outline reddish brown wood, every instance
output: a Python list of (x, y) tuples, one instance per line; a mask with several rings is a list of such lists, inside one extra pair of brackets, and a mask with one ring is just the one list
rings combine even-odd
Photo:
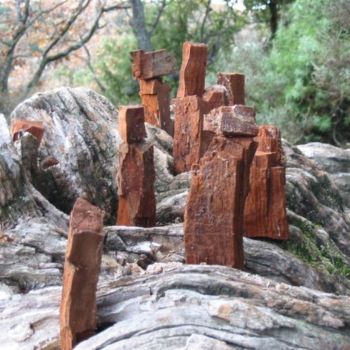
[(276, 126), (264, 125), (259, 127), (259, 134), (255, 139), (258, 143), (258, 148), (252, 164), (250, 178), (250, 191), (246, 201), (245, 212), (244, 216), (245, 220), (245, 235), (248, 237), (262, 237), (283, 240), (289, 238), (289, 231), (286, 212), (286, 203), (284, 186), (285, 184), (285, 168), (283, 162), (284, 158), (279, 129)]
[(203, 101), (205, 101), (207, 105), (207, 110), (209, 111), (215, 108), (225, 105), (225, 98), (226, 90), (223, 86), (219, 85), (214, 85), (205, 89), (205, 91), (202, 97)]
[(16, 119), (12, 121), (11, 126), (11, 133), (14, 141), (15, 141), (20, 137), (20, 133), (23, 132), (28, 132), (34, 136), (37, 140), (38, 144), (40, 144), (42, 140), (44, 132), (44, 127), (42, 122), (33, 121), (27, 120)]
[(129, 143), (137, 143), (142, 142), (146, 135), (146, 131), (144, 123), (144, 107), (136, 105), (137, 106), (124, 106), (120, 107), (118, 118), (119, 126), (119, 133), (123, 141)]
[(284, 154), (281, 141), (281, 134), (280, 129), (273, 125), (259, 125), (259, 132), (257, 138), (258, 144), (258, 151), (265, 152), (270, 152), (275, 153), (276, 160), (275, 164), (280, 165), (284, 165)]
[(218, 84), (225, 86), (227, 93), (227, 103), (230, 105), (234, 105), (238, 104), (243, 105), (245, 104), (245, 77), (243, 74), (235, 73), (218, 73), (218, 81), (217, 79)]
[(118, 190), (119, 199), (118, 206), (117, 225), (125, 225), (149, 227), (155, 226), (155, 201), (154, 186), (155, 176), (153, 154), (153, 146), (145, 143), (135, 144), (130, 144), (122, 143), (119, 148)]
[(144, 80), (151, 79), (163, 76), (174, 72), (176, 68), (176, 61), (174, 57), (169, 53), (165, 50), (161, 50), (148, 52), (145, 52), (141, 50), (131, 52), (132, 62), (132, 73), (135, 78)]
[(184, 225), (185, 237), (186, 262), (196, 264), (203, 263), (225, 265), (242, 269), (244, 265), (243, 240), (243, 216), (247, 182), (249, 175), (250, 162), (254, 155), (256, 144), (252, 138), (239, 139), (216, 136), (212, 141), (207, 151), (198, 164), (193, 166), (191, 185), (187, 206), (185, 212), (185, 221)]
[(208, 147), (213, 137), (212, 133), (203, 130), (203, 121), (204, 115), (208, 113), (213, 109), (221, 106), (224, 100), (224, 90), (219, 86), (215, 86), (207, 89), (202, 98), (195, 96), (189, 96), (175, 99), (174, 104), (175, 108), (174, 137), (173, 151), (175, 170), (178, 173), (191, 170), (192, 164), (197, 163), (204, 154)]
[(208, 47), (204, 44), (196, 44), (188, 42), (183, 43), (182, 59), (182, 63), (180, 71), (179, 81), (179, 85), (177, 95), (178, 98), (183, 97), (195, 95), (199, 97), (203, 96), (205, 85), (205, 79), (207, 60)]
[(170, 87), (159, 79), (154, 79), (150, 80), (139, 80), (140, 86), (140, 94), (142, 102), (145, 112), (145, 121), (153, 125), (155, 125), (166, 131), (169, 135), (173, 136), (173, 122), (170, 117)]
[(63, 287), (60, 311), (60, 350), (70, 350), (79, 342), (89, 337), (94, 334), (96, 327), (96, 291), (100, 266), (104, 236), (103, 231), (103, 211), (83, 199), (79, 198), (76, 202), (71, 213), (70, 222), (65, 260), (63, 280)]
[(191, 170), (191, 165), (199, 161), (200, 155), (202, 124), (204, 104), (200, 98), (196, 96), (189, 96), (184, 98), (176, 99), (175, 104), (175, 125), (174, 136), (173, 151), (175, 170), (178, 173)]

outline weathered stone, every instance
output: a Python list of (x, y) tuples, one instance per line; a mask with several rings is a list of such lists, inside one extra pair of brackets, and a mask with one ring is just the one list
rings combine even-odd
[(203, 96), (205, 85), (205, 79), (208, 47), (204, 44), (196, 44), (188, 42), (183, 43), (182, 59), (182, 63), (180, 71), (179, 84), (177, 95), (178, 98), (183, 97), (195, 95), (199, 97)]
[(284, 187), (285, 185), (285, 168), (282, 162), (284, 157), (281, 145), (280, 132), (278, 128), (270, 125), (264, 125), (259, 127), (259, 134), (255, 139), (259, 145), (252, 164), (250, 175), (250, 191), (246, 201), (244, 218), (245, 222), (245, 235), (248, 237), (263, 237), (275, 239), (289, 239), (289, 232), (286, 211), (286, 204)]
[(137, 106), (122, 106), (119, 111), (119, 133), (123, 141), (130, 144), (135, 143), (142, 142), (146, 135), (146, 131), (144, 123), (145, 119), (144, 114), (144, 107), (136, 105)]
[(166, 131), (169, 135), (173, 136), (173, 122), (170, 117), (170, 87), (159, 79), (154, 79), (150, 80), (139, 80), (140, 88), (140, 92), (141, 100), (145, 110), (145, 120), (146, 122), (159, 127)]
[(176, 68), (176, 61), (174, 57), (169, 53), (165, 50), (161, 50), (149, 52), (145, 52), (141, 50), (131, 52), (132, 60), (133, 60), (132, 67), (132, 72), (134, 77), (138, 79), (145, 79), (143, 80), (151, 79), (163, 76), (174, 72)]
[(121, 140), (115, 126), (117, 119), (117, 111), (107, 99), (91, 90), (84, 88), (69, 88), (65, 87), (35, 94), (18, 105), (11, 115), (11, 120), (19, 119), (25, 122), (28, 120), (42, 123), (45, 130), (42, 141), (38, 150), (38, 159), (39, 163), (49, 157), (55, 158), (59, 164), (44, 169), (39, 167), (40, 176), (41, 180), (37, 181), (37, 188), (50, 203), (63, 212), (70, 213), (77, 198), (82, 196), (102, 209), (106, 212), (106, 222), (115, 223), (115, 218), (117, 199), (117, 190), (115, 185), (116, 173), (116, 154)]
[(350, 148), (346, 149), (340, 148), (327, 144), (315, 142), (302, 145), (298, 145), (297, 148), (309, 158), (313, 160), (318, 167), (322, 170), (329, 172), (331, 180), (336, 184), (340, 191), (339, 192), (345, 205), (350, 209)]
[(11, 132), (13, 140), (15, 141), (19, 139), (21, 135), (20, 134), (24, 132), (28, 132), (34, 136), (37, 140), (38, 146), (41, 142), (43, 137), (44, 131), (44, 127), (42, 122), (35, 121), (29, 120), (24, 120), (16, 119), (12, 121), (11, 126)]
[(225, 86), (227, 91), (227, 104), (234, 105), (238, 104), (243, 105), (245, 104), (245, 77), (243, 74), (235, 73), (218, 73), (218, 78), (217, 80), (218, 84)]
[(211, 132), (218, 135), (220, 134), (228, 137), (241, 136), (248, 136), (255, 137), (258, 133), (258, 128), (255, 123), (255, 110), (249, 107), (240, 105), (235, 105), (233, 106), (222, 106), (218, 108), (214, 109), (208, 114), (204, 116), (203, 129), (205, 131)]
[(184, 225), (185, 237), (186, 263), (194, 264), (204, 263), (225, 265), (240, 268), (244, 267), (243, 240), (243, 220), (244, 204), (247, 191), (247, 178), (249, 178), (249, 169), (257, 144), (250, 138), (241, 143), (241, 139), (232, 139), (218, 136), (213, 139), (207, 152), (200, 161), (198, 166), (194, 164), (191, 187), (185, 212), (185, 221)]
[(79, 342), (88, 338), (94, 334), (96, 326), (96, 290), (100, 268), (103, 242), (104, 238), (103, 230), (103, 211), (83, 199), (79, 198), (74, 205), (71, 215), (64, 269), (62, 296), (60, 310), (60, 326), (61, 328), (60, 337), (61, 350), (70, 350)]
[[(343, 295), (336, 295), (276, 282), (257, 275), (222, 266), (167, 264), (158, 264), (149, 267), (144, 275), (140, 276), (117, 277), (112, 281), (103, 284), (99, 290), (98, 301), (98, 322), (101, 332), (76, 346), (76, 350), (120, 349), (179, 349), (224, 350), (228, 348), (232, 350), (243, 349), (346, 349), (350, 341), (350, 297)], [(56, 349), (58, 340), (57, 313), (60, 287), (39, 290), (0, 301), (0, 341), (3, 349)]]
[(119, 150), (118, 190), (119, 197), (117, 223), (119, 225), (124, 225), (150, 227), (155, 226), (155, 215), (156, 211), (154, 187), (155, 174), (153, 156), (153, 146), (147, 143), (133, 144), (128, 144), (124, 143), (120, 145)]

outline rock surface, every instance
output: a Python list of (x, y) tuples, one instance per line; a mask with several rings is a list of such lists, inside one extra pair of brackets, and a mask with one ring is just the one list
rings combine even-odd
[(350, 207), (350, 149), (341, 149), (334, 146), (315, 142), (303, 145), (298, 145), (297, 148), (307, 157), (313, 160), (319, 168), (329, 173), (332, 181), (339, 187), (341, 195), (346, 205)]
[(83, 196), (91, 202), (104, 209), (107, 215), (107, 221), (113, 222), (117, 200), (115, 182), (115, 166), (117, 147), (120, 140), (117, 130), (116, 122), (117, 118), (115, 109), (105, 98), (88, 89), (76, 88), (62, 88), (48, 93), (39, 93), (19, 105), (11, 115), (11, 119), (29, 120), (43, 123), (44, 131), (42, 142), (38, 150), (39, 162), (43, 161), (49, 157), (54, 157), (58, 163), (46, 169), (41, 169), (41, 183), (38, 189), (52, 203), (60, 210), (69, 213), (77, 197)]
[[(78, 345), (78, 349), (111, 348), (144, 349), (161, 348), (206, 349), (252, 348), (295, 349), (346, 349), (349, 343), (349, 298), (345, 296), (350, 294), (350, 220), (347, 206), (330, 173), (321, 169), (296, 148), (284, 143), (286, 158), (286, 187), (290, 241), (280, 243), (244, 238), (246, 272), (218, 266), (184, 266), (183, 224), (151, 228), (106, 226), (105, 231), (107, 238), (103, 254), (98, 295), (98, 334), (87, 341)], [(33, 187), (23, 166), (23, 160), (13, 145), (5, 118), (0, 115), (0, 173), (2, 181), (0, 189), (0, 333), (1, 346), (7, 349), (53, 349), (58, 346), (59, 324), (58, 312), (65, 250), (67, 239), (67, 216), (58, 210)], [(172, 138), (157, 127), (146, 125), (147, 141), (154, 144), (155, 178), (158, 223), (181, 222), (190, 182), (189, 172), (173, 176)], [(79, 90), (83, 97), (78, 101), (85, 109), (93, 103), (88, 98), (98, 101), (95, 106), (97, 111), (109, 110), (105, 100), (86, 90), (72, 89), (53, 93), (37, 95), (26, 102), (29, 107), (25, 120), (36, 115), (51, 125), (57, 135), (62, 135), (61, 124), (70, 130), (70, 137), (81, 138), (80, 129), (69, 116), (80, 113), (79, 103), (63, 104), (61, 99), (63, 92), (77, 96)], [(120, 142), (116, 126), (116, 112), (113, 108), (112, 132), (116, 131), (115, 146)], [(54, 95), (60, 107), (52, 108), (46, 95)], [(38, 152), (49, 149), (44, 136)], [(114, 173), (119, 166), (113, 161)], [(95, 134), (89, 133), (86, 143)], [(45, 158), (40, 163), (52, 163)], [(60, 163), (47, 168), (60, 167)], [(218, 101), (223, 97), (219, 90)], [(87, 123), (83, 116), (80, 123)], [(74, 105), (74, 113), (68, 109)], [(118, 149), (113, 146), (114, 155)], [(30, 105), (34, 99), (36, 106)]]
[[(263, 349), (267, 348), (280, 349), (346, 349), (350, 341), (349, 330), (350, 318), (349, 297), (333, 295), (279, 283), (254, 275), (225, 267), (213, 266), (197, 266), (173, 264), (156, 264), (148, 268), (147, 273), (137, 278), (122, 277), (112, 282), (100, 284), (98, 296), (98, 325), (102, 331), (89, 339), (79, 344), (75, 349), (159, 349), (197, 349), (199, 345), (204, 343), (210, 349)], [(24, 296), (0, 301), (0, 324), (1, 328), (0, 341), (4, 348), (42, 349), (55, 348), (58, 342), (58, 309), (60, 288), (47, 288), (42, 290), (32, 292)]]

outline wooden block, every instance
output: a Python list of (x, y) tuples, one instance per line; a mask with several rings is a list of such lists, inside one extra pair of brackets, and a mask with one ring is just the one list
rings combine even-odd
[(208, 49), (207, 45), (203, 44), (195, 44), (188, 42), (183, 43), (182, 59), (182, 63), (180, 71), (178, 92), (177, 93), (177, 97), (183, 97), (196, 95), (196, 96), (200, 97), (203, 95), (205, 87), (205, 80), (207, 60)]
[(221, 85), (214, 85), (205, 89), (205, 91), (202, 98), (207, 103), (209, 111), (210, 110), (220, 107), (225, 105), (225, 100), (226, 88)]
[(135, 78), (144, 80), (156, 78), (165, 75), (175, 72), (176, 66), (176, 61), (174, 57), (169, 53), (165, 50), (161, 50), (148, 52), (145, 52), (141, 50), (131, 52), (132, 62), (132, 73)]
[(60, 350), (71, 350), (79, 342), (88, 338), (94, 334), (96, 327), (96, 291), (100, 266), (104, 236), (103, 231), (103, 211), (83, 199), (79, 198), (76, 202), (71, 213), (66, 254), (65, 259), (62, 296), (60, 310)]
[(148, 80), (139, 79), (140, 93), (141, 97), (143, 95), (156, 95), (162, 83), (161, 79), (157, 78), (156, 79), (152, 79)]
[(258, 144), (258, 148), (252, 164), (250, 176), (250, 191), (247, 198), (244, 216), (245, 224), (245, 235), (248, 237), (258, 237), (284, 240), (289, 238), (289, 231), (286, 212), (286, 203), (284, 186), (285, 184), (285, 168), (283, 165), (284, 154), (282, 149), (279, 129), (273, 126), (265, 126), (259, 126), (259, 134), (255, 139)]
[(121, 225), (151, 227), (155, 226), (155, 219), (156, 207), (154, 187), (155, 175), (153, 155), (153, 146), (145, 143), (137, 144), (130, 144), (122, 143), (119, 148), (119, 166), (117, 178), (118, 188), (118, 195), (119, 199), (118, 203), (117, 224)]
[(276, 161), (275, 165), (281, 165), (285, 162), (284, 158), (284, 154), (281, 141), (281, 133), (279, 128), (273, 125), (259, 125), (259, 132), (255, 140), (259, 143), (258, 151), (263, 152), (271, 152), (276, 153)]
[(185, 239), (186, 263), (197, 264), (203, 263), (225, 265), (237, 268), (243, 268), (244, 264), (243, 241), (243, 231), (244, 225), (243, 216), (245, 197), (245, 186), (247, 174), (249, 179), (249, 160), (253, 158), (256, 147), (256, 143), (251, 139), (246, 138), (249, 144), (243, 145), (239, 141), (221, 136), (217, 136), (213, 140), (207, 151), (198, 164), (193, 166), (191, 186), (185, 213), (185, 221), (184, 225)]
[(155, 125), (166, 131), (169, 135), (173, 136), (173, 122), (170, 116), (170, 88), (167, 84), (163, 83), (158, 79), (154, 79), (150, 80), (139, 80), (140, 84), (140, 94), (141, 98), (145, 111), (145, 121), (153, 125)]
[(133, 143), (137, 143), (142, 142), (146, 135), (146, 131), (144, 123), (144, 107), (136, 105), (137, 106), (124, 106), (120, 107), (119, 112), (118, 120), (119, 124), (119, 132), (121, 137), (123, 141), (130, 144)]
[(227, 90), (227, 99), (229, 105), (234, 105), (238, 104), (243, 105), (245, 104), (245, 77), (243, 74), (235, 73), (218, 73), (217, 83), (224, 86)]
[(188, 96), (188, 97), (176, 99), (175, 108), (175, 119), (174, 136), (173, 151), (175, 171), (178, 173), (191, 170), (192, 164), (198, 163), (201, 153), (202, 131), (203, 113), (204, 105), (202, 100), (196, 96)]

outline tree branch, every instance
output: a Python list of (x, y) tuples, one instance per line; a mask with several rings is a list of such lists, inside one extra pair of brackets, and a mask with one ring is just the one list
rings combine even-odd
[(208, 0), (206, 7), (205, 15), (204, 15), (201, 26), (200, 33), (200, 40), (202, 43), (204, 39), (204, 35), (205, 25), (207, 20), (210, 12), (211, 10), (210, 6), (211, 4), (211, 0)]
[(58, 43), (62, 38), (69, 30), (75, 22), (79, 16), (87, 7), (90, 4), (91, 0), (80, 0), (77, 8), (75, 13), (73, 13), (71, 17), (68, 20), (63, 28), (52, 42), (48, 45), (44, 51), (43, 56), (43, 60), (45, 60), (48, 54)]
[[(14, 34), (13, 39), (9, 43), (5, 62), (0, 72), (0, 92), (7, 94), (8, 92), (8, 81), (10, 73), (12, 69), (15, 49), (19, 41), (26, 32), (26, 23), (28, 19), (29, 15), (30, 0), (26, 0), (25, 2), (23, 14), (18, 14), (21, 12), (17, 12), (17, 16), (21, 23), (17, 30)], [(17, 11), (21, 11), (19, 1), (17, 1), (16, 4)], [(18, 9), (17, 7), (18, 4)]]
[(103, 83), (102, 83), (98, 77), (94, 68), (91, 61), (91, 55), (86, 45), (83, 45), (83, 50), (84, 48), (87, 57), (86, 60), (87, 65), (89, 69), (92, 74), (95, 81), (99, 87), (102, 92), (105, 92), (107, 89)]
[(163, 13), (166, 6), (166, 0), (162, 0), (162, 2), (159, 8), (158, 7), (158, 12), (154, 22), (151, 27), (151, 28), (148, 32), (150, 37), (152, 36), (157, 27), (161, 17), (162, 13)]

